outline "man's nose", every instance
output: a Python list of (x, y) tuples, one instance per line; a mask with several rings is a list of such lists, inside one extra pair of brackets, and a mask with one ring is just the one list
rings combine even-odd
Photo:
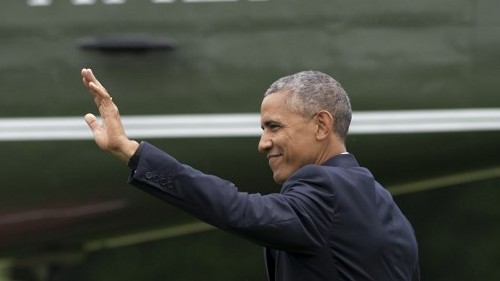
[(263, 153), (267, 152), (272, 145), (272, 143), (271, 139), (267, 137), (265, 133), (262, 133), (258, 146), (258, 151), (262, 153)]

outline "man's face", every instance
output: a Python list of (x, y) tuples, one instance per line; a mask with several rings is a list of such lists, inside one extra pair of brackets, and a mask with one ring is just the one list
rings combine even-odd
[(261, 125), (263, 132), (258, 147), (259, 151), (266, 154), (271, 168), (273, 172), (273, 178), (278, 183), (282, 183), (293, 173), (304, 165), (315, 163), (317, 156), (317, 145), (316, 136), (317, 126), (314, 119), (304, 118), (301, 114), (290, 109), (285, 103), (286, 94), (278, 92), (265, 97), (262, 103), (261, 110)]

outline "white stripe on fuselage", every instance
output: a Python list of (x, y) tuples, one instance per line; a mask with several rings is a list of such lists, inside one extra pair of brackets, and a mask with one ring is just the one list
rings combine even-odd
[[(99, 3), (107, 5), (126, 4), (127, 0), (68, 0), (65, 1), (69, 1), (72, 5), (77, 6), (93, 5)], [(190, 3), (206, 3), (229, 2), (233, 2), (244, 1), (242, 0), (151, 0), (150, 2), (153, 4), (168, 4), (177, 2)], [(27, 5), (33, 7), (47, 6), (51, 6), (54, 2), (53, 0), (27, 0)], [(264, 2), (270, 0), (245, 0), (251, 2)]]
[[(370, 111), (354, 112), (349, 135), (382, 134), (434, 133), (453, 132), (488, 131), (500, 131), (500, 108), (493, 109), (457, 109), (435, 110), (387, 111)], [(123, 122), (129, 137), (141, 139), (150, 138), (197, 138), (220, 137), (255, 137), (261, 135), (260, 122), (260, 116), (257, 112), (247, 114), (208, 114), (172, 115), (122, 116)], [(34, 141), (57, 140), (81, 140), (92, 139), (92, 134), (84, 121), (83, 117), (49, 117), (27, 118), (0, 118), (0, 141)]]

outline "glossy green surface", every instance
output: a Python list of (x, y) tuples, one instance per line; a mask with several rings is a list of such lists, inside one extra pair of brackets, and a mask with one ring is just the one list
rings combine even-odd
[[(81, 116), (96, 109), (81, 84), (80, 71), (81, 67), (91, 67), (112, 95), (123, 115), (168, 114), (250, 113), (259, 111), (262, 94), (273, 81), (284, 75), (307, 69), (316, 69), (329, 73), (343, 84), (350, 96), (354, 111), (471, 108), (500, 108), (499, 90), (500, 54), (500, 4), (493, 0), (387, 1), (383, 3), (360, 1), (301, 0), (239, 1), (234, 2), (153, 4), (149, 1), (127, 1), (123, 4), (107, 5), (102, 0), (92, 5), (73, 5), (71, 1), (55, 1), (49, 6), (31, 7), (24, 1), (0, 1), (0, 118)], [(192, 222), (192, 218), (126, 185), (128, 169), (110, 156), (99, 151), (91, 141), (10, 141), (0, 143), (0, 152), (2, 156), (0, 214), (0, 256), (30, 257), (65, 249), (78, 252), (85, 242)], [(348, 140), (348, 149), (389, 189), (405, 184), (486, 170), (498, 167), (500, 131), (476, 132), (352, 135)], [(149, 141), (190, 165), (233, 181), (244, 191), (265, 193), (278, 191), (280, 187), (274, 184), (265, 159), (257, 151), (258, 137), (179, 139), (153, 139)], [(110, 35), (141, 36), (156, 40), (172, 39), (176, 46), (171, 50), (105, 52), (78, 48), (80, 40)], [(429, 241), (435, 226), (427, 223), (429, 201), (443, 196), (438, 190), (404, 195), (403, 211), (410, 212), (416, 229), (422, 233), (423, 268), (430, 268), (436, 246)], [(492, 207), (485, 211), (484, 224), (496, 225), (492, 230), (498, 235), (498, 212)], [(454, 231), (442, 230), (442, 237), (433, 242), (454, 245), (465, 237), (450, 237)], [(464, 199), (460, 205), (447, 204), (448, 215), (469, 212)], [(494, 190), (499, 176), (492, 174), (487, 180), (493, 181), (488, 190)], [(426, 272), (427, 280), (448, 280)], [(476, 187), (477, 182), (467, 182), (464, 193)], [(473, 207), (484, 198), (480, 196), (469, 202)], [(88, 211), (75, 215), (83, 207), (100, 211)], [(449, 227), (471, 229), (465, 223)], [(491, 259), (498, 259), (498, 254), (490, 253)]]

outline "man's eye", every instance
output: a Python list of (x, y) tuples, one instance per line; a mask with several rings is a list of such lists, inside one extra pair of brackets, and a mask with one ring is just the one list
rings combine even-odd
[(261, 125), (262, 130), (267, 131), (265, 130), (273, 132), (278, 130), (283, 127), (282, 126), (282, 125), (278, 123), (274, 123), (266, 122), (262, 127)]
[(281, 127), (277, 124), (271, 124), (270, 123), (269, 128), (271, 131), (275, 131)]

